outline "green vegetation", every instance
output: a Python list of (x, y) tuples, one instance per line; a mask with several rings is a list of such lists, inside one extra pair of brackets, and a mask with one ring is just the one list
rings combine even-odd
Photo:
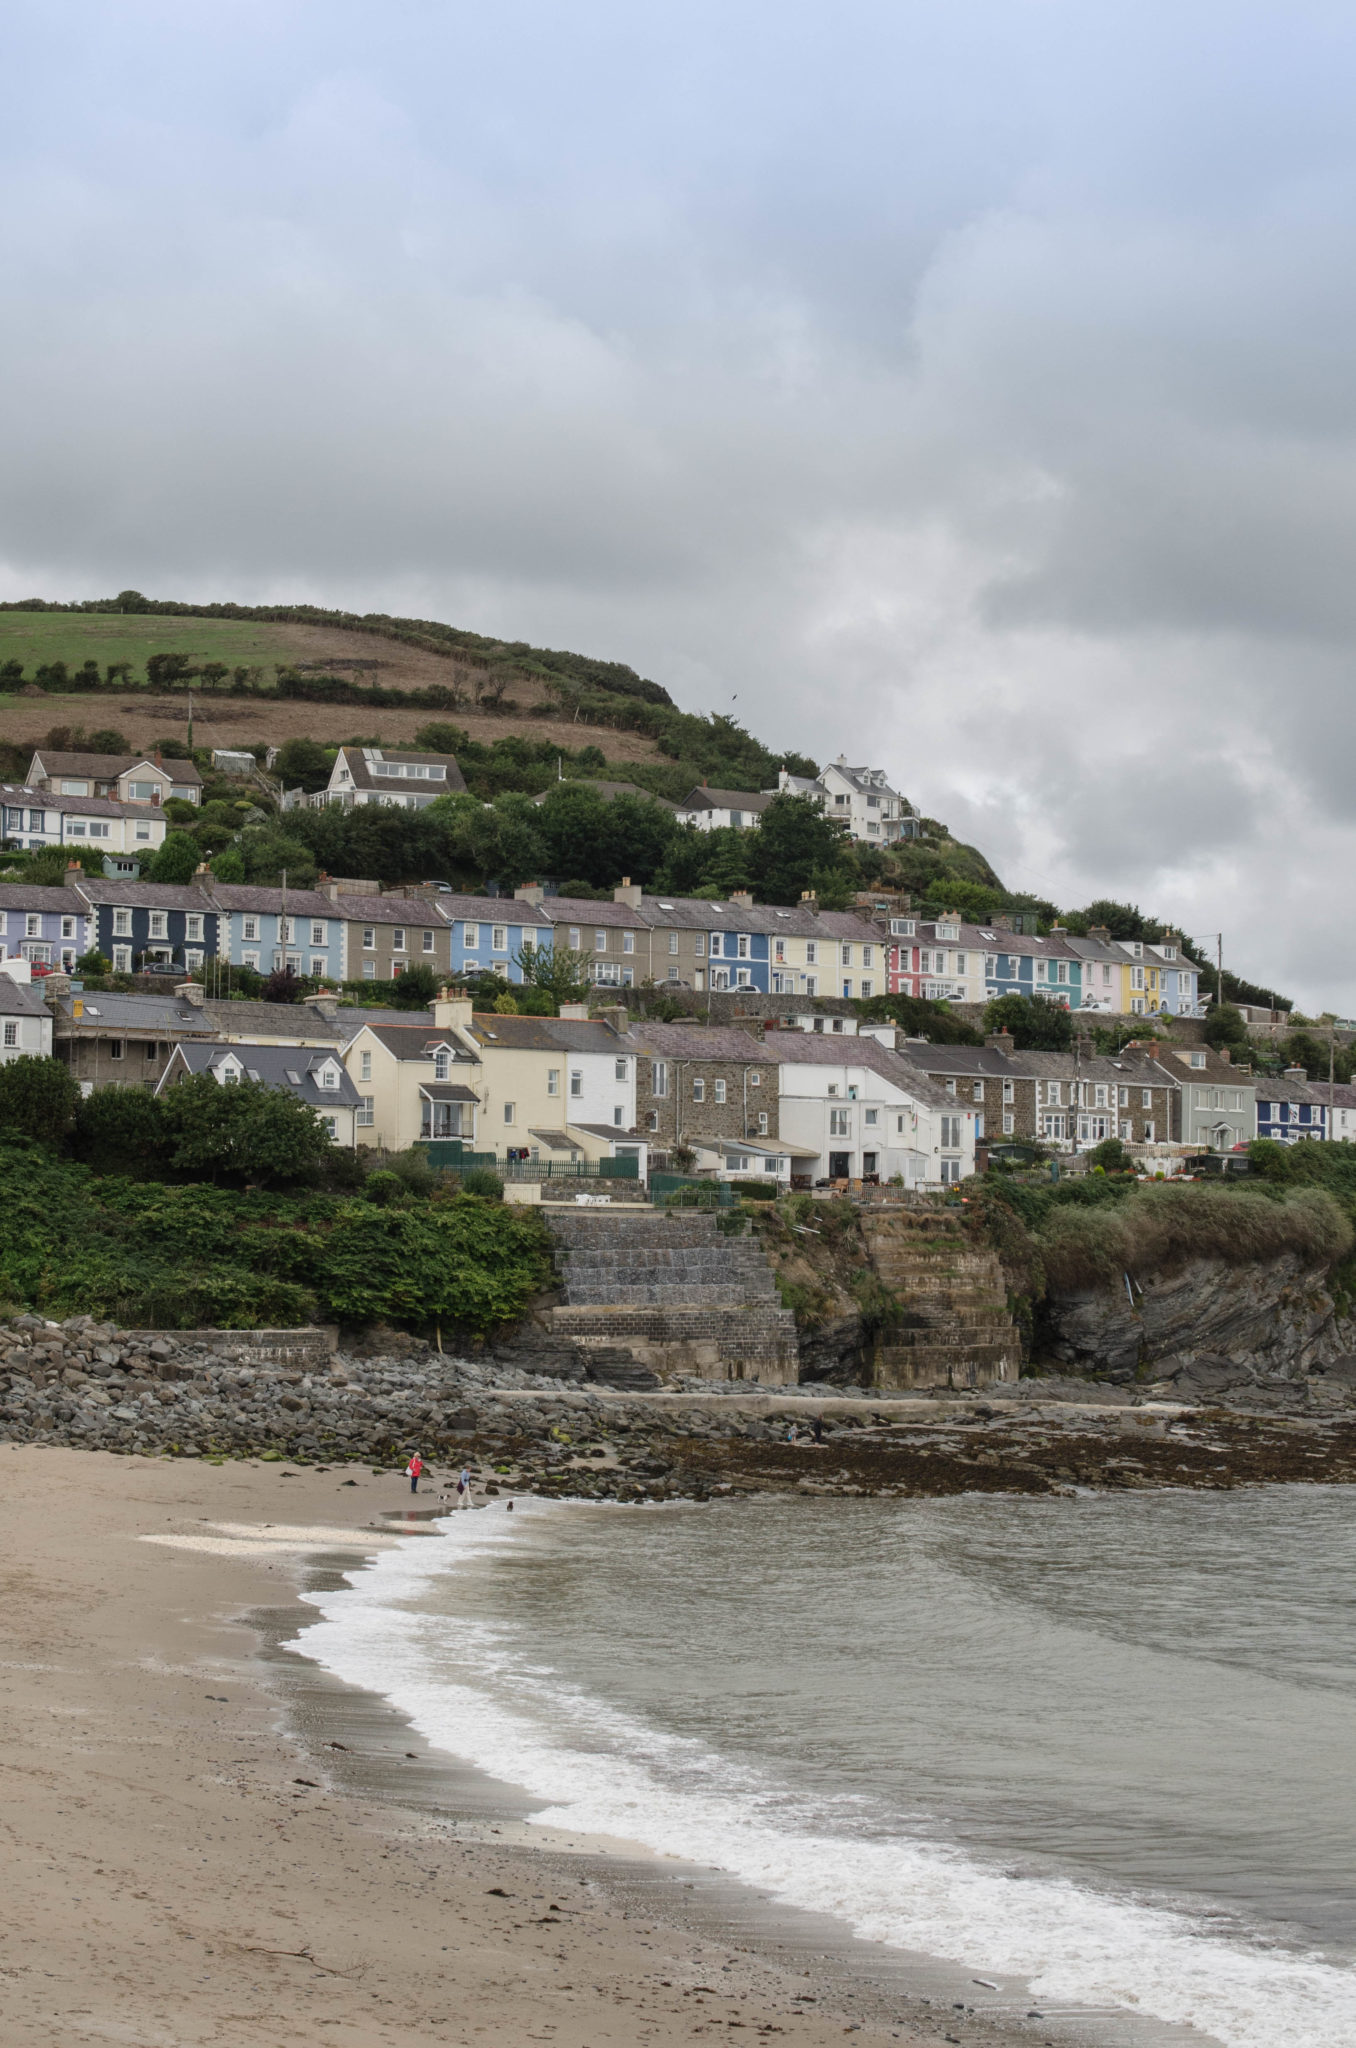
[(1028, 997), (1013, 993), (990, 1001), (984, 1012), (984, 1028), (987, 1033), (1009, 1031), (1017, 1049), (1024, 1051), (1066, 1051), (1072, 1043), (1074, 1032), (1073, 1016), (1069, 1010), (1048, 997), (1039, 995)]

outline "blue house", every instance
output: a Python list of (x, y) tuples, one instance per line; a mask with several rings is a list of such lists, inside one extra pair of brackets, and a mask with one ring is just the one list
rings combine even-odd
[(34, 965), (69, 969), (94, 945), (92, 912), (71, 887), (27, 885), (21, 881), (0, 885), (0, 959), (24, 958)]
[(344, 972), (344, 922), (331, 899), (315, 891), (211, 883), (210, 894), (218, 915), (218, 940), (221, 956), (237, 966), (248, 966), (264, 974), (289, 969), (296, 975), (338, 982)]
[(1256, 1079), (1256, 1106), (1257, 1136), (1289, 1144), (1305, 1139), (1327, 1139), (1329, 1126), (1329, 1108), (1324, 1087), (1309, 1082), (1304, 1068), (1291, 1068), (1281, 1077), (1258, 1075)]
[(135, 881), (112, 881), (83, 876), (74, 879), (69, 887), (89, 908), (95, 928), (97, 950), (110, 960), (115, 972), (134, 972), (144, 965), (189, 972), (220, 952), (219, 935), (220, 915), (207, 889), (193, 884), (182, 886)]
[(434, 899), (436, 909), (449, 926), (451, 973), (454, 979), (491, 972), (516, 985), (525, 979), (518, 957), (528, 947), (550, 953), (553, 946), (553, 925), (550, 917), (534, 903), (516, 898), (494, 898), (440, 892)]
[(1007, 995), (1042, 996), (1076, 1010), (1083, 1006), (1084, 961), (1058, 929), (1043, 937), (1021, 934), (1000, 928), (978, 927), (975, 932), (984, 951), (985, 999)]
[[(767, 927), (768, 913), (741, 892), (732, 896), (729, 901), (701, 905), (699, 913), (706, 922), (710, 988), (715, 991), (744, 988), (766, 994), (770, 992), (771, 943)], [(688, 909), (696, 908), (697, 900), (689, 898)]]

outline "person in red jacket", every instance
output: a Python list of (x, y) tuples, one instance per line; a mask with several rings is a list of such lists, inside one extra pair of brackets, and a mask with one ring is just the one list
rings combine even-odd
[(417, 1450), (412, 1456), (406, 1468), (411, 1484), (411, 1494), (417, 1494), (419, 1479), (423, 1469), (423, 1461)]

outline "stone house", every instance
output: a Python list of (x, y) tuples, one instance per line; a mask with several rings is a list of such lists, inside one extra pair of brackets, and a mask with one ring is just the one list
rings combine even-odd
[(794, 1171), (793, 1152), (780, 1142), (778, 1054), (753, 1033), (735, 1027), (665, 1024), (647, 1021), (632, 1025), (627, 1038), (636, 1058), (636, 1108), (638, 1128), (653, 1149), (665, 1155), (681, 1144), (698, 1154), (698, 1163), (720, 1174), (771, 1174), (785, 1179)]
[(994, 1034), (984, 1048), (930, 1045), (910, 1039), (900, 1049), (953, 1098), (971, 1108), (977, 1119), (977, 1138), (990, 1144), (1008, 1138), (1035, 1140), (1059, 1148), (1086, 1149), (1114, 1135), (1134, 1144), (1171, 1142), (1175, 1129), (1175, 1091), (1164, 1074), (1146, 1071), (1138, 1056), (1101, 1057), (1084, 1050), (1065, 1053), (1016, 1051), (1006, 1034)]

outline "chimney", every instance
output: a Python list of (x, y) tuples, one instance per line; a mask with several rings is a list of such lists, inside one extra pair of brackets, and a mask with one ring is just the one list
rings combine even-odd
[(752, 908), (754, 900), (752, 892), (748, 890), (736, 890), (731, 892), (729, 902), (742, 908)]
[(1073, 1041), (1073, 1047), (1076, 1058), (1081, 1061), (1090, 1060), (1093, 1055), (1093, 1039), (1085, 1033), (1077, 1033)]
[(1111, 936), (1109, 927), (1102, 925), (1090, 927), (1087, 935), (1090, 939), (1107, 944), (1111, 943)]
[(1067, 935), (1068, 928), (1057, 920), (1050, 925), (1049, 930), (1050, 934), (1061, 936)]
[(997, 914), (989, 921), (994, 928), (1005, 931), (1011, 931), (1013, 927), (1011, 915), (1006, 914)]
[(626, 1035), (630, 1026), (629, 1014), (624, 1005), (617, 1004), (604, 1007), (598, 1013), (601, 1019), (620, 1036)]
[(625, 905), (633, 909), (640, 909), (643, 893), (642, 886), (633, 884), (628, 876), (624, 876), (620, 885), (614, 887), (613, 898), (614, 902)]
[(1231, 1059), (1230, 1049), (1222, 1047), (1218, 1049), (1218, 1057), (1226, 1063), (1230, 1063)]
[(514, 900), (523, 901), (536, 906), (541, 904), (544, 896), (544, 886), (537, 882), (533, 882), (518, 886), (514, 891)]
[(1284, 1078), (1293, 1081), (1307, 1082), (1309, 1077), (1306, 1068), (1293, 1066), (1284, 1070)]
[(731, 1020), (733, 1026), (755, 1040), (761, 1042), (766, 1028), (775, 1027), (775, 1020), (767, 1020), (751, 1015), (736, 1015)]
[(806, 890), (801, 892), (800, 903), (806, 910), (817, 911), (817, 892), (813, 890)]
[(200, 1009), (204, 1006), (205, 992), (204, 986), (191, 980), (175, 986), (174, 993), (178, 999)]
[(74, 885), (83, 879), (84, 871), (80, 861), (72, 860), (67, 863), (64, 880), (66, 885)]
[(214, 878), (209, 860), (198, 864), (194, 871), (194, 881), (203, 880), (209, 884)]
[(985, 1041), (986, 1049), (993, 1050), (1008, 1058), (1015, 1049), (1014, 1041), (1010, 1032), (1005, 1027), (1000, 1032), (988, 1035)]
[(433, 1005), (434, 1021), (437, 1027), (443, 1029), (470, 1029), (473, 1017), (473, 1003), (463, 988), (451, 989), (443, 986), (438, 992)]
[(587, 1022), (589, 1016), (587, 1004), (583, 1002), (562, 1002), (559, 1006), (558, 1014), (561, 1021), (574, 1021)]

